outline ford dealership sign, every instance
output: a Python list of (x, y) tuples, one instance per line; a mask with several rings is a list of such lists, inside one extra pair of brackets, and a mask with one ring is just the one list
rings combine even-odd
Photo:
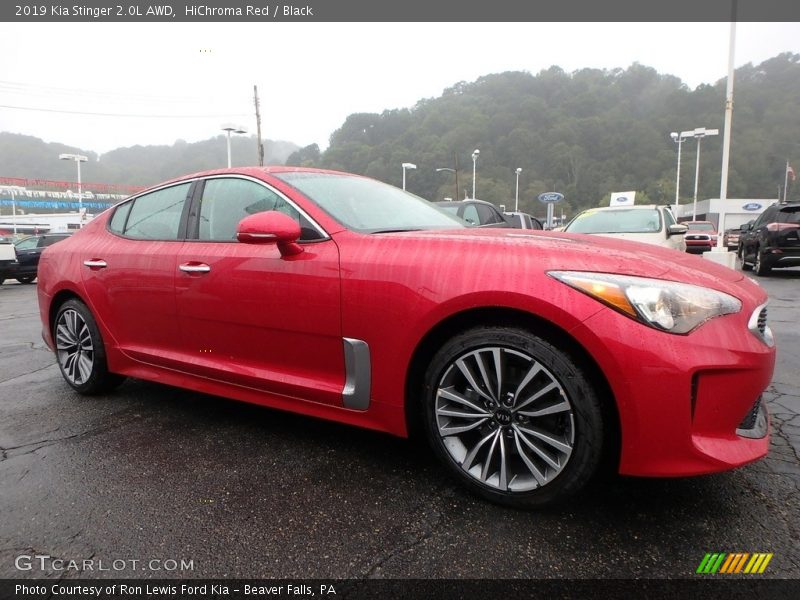
[(742, 209), (748, 211), (756, 211), (762, 208), (762, 205), (758, 203), (754, 202), (743, 204)]
[(555, 203), (563, 200), (564, 196), (563, 194), (556, 192), (551, 192), (547, 193), (539, 194), (538, 198), (540, 202), (548, 204), (549, 203)]

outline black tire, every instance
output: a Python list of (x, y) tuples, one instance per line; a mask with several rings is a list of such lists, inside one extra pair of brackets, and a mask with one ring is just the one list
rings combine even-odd
[(744, 246), (740, 245), (738, 254), (741, 261), (741, 267), (743, 271), (748, 271), (752, 269), (752, 265), (748, 262), (747, 257), (746, 249)]
[(426, 373), (423, 393), (426, 436), (435, 453), (454, 477), (472, 491), (493, 502), (519, 508), (539, 508), (565, 498), (583, 488), (597, 472), (601, 461), (606, 433), (599, 396), (582, 369), (569, 354), (525, 330), (507, 327), (478, 327), (452, 338), (437, 352)]
[(0, 278), (0, 285), (2, 285), (4, 283), (5, 279), (6, 278)]
[(29, 276), (21, 276), (16, 278), (17, 281), (22, 284), (30, 284), (36, 279), (36, 275), (33, 275)]
[(770, 274), (771, 268), (765, 262), (764, 256), (764, 252), (760, 248), (755, 251), (755, 260), (754, 264), (753, 269), (756, 275), (761, 276), (766, 276)]
[(53, 337), (56, 348), (57, 361), (63, 377), (70, 386), (82, 395), (94, 395), (108, 392), (122, 383), (126, 378), (108, 371), (104, 344), (95, 320), (86, 305), (75, 299), (69, 299), (59, 307), (53, 325)]

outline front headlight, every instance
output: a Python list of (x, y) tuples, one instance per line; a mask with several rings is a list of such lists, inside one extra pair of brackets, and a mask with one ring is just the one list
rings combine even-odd
[(550, 271), (550, 276), (606, 304), (615, 310), (654, 328), (676, 334), (687, 334), (710, 318), (738, 312), (743, 307), (737, 298), (721, 292), (698, 286), (668, 281), (646, 278), (611, 274), (569, 271)]

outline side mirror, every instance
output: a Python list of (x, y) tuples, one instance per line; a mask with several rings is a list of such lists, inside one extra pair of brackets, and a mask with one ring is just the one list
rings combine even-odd
[(752, 228), (752, 224), (753, 223), (749, 222), (742, 225), (741, 224), (740, 231), (742, 232), (746, 232), (748, 231)]
[(678, 224), (673, 224), (668, 227), (667, 233), (668, 237), (674, 235), (684, 235), (688, 231), (688, 227), (684, 225)]
[(265, 211), (248, 216), (241, 220), (237, 226), (236, 235), (238, 242), (252, 244), (276, 244), (282, 256), (291, 256), (303, 252), (303, 247), (296, 243), (301, 234), (300, 226), (297, 222), (284, 213), (276, 211)]

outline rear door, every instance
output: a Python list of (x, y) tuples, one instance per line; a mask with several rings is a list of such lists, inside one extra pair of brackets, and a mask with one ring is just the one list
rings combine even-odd
[(95, 315), (104, 321), (119, 347), (132, 358), (161, 366), (173, 367), (181, 364), (175, 295), (175, 283), (178, 253), (184, 243), (188, 206), (187, 202), (193, 183), (184, 182), (147, 193), (117, 207), (110, 220), (108, 230), (104, 235), (88, 236), (81, 252), (83, 282)]

